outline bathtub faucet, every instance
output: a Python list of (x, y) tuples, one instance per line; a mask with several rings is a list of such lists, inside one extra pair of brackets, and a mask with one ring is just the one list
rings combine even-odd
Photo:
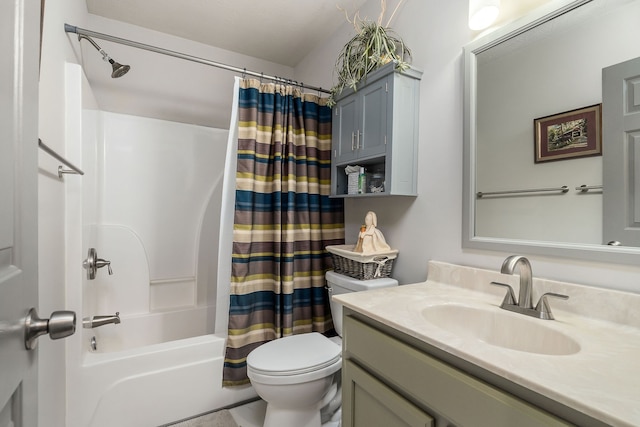
[(83, 328), (94, 328), (109, 324), (119, 324), (120, 322), (119, 312), (116, 312), (115, 315), (101, 315), (83, 318)]

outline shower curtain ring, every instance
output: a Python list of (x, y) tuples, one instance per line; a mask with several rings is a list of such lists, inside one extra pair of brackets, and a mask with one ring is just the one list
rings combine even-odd
[(246, 68), (247, 67), (243, 68), (242, 79), (245, 79), (246, 77)]

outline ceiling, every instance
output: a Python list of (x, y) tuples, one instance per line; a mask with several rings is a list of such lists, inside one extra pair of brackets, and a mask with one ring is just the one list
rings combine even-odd
[(352, 13), (368, 0), (158, 0), (86, 0), (89, 13), (111, 19), (124, 22), (261, 59), (292, 67), (298, 64), (309, 52), (346, 22), (344, 13), (337, 9), (338, 4)]

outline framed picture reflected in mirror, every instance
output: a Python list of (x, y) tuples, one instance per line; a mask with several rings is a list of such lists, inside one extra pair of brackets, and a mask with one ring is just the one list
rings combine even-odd
[(590, 106), (540, 118), (534, 119), (535, 149), (535, 163), (584, 157), (602, 155), (601, 130), (601, 103)]

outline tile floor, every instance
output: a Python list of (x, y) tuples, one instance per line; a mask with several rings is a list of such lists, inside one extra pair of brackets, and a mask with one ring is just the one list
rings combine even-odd
[(228, 410), (211, 412), (192, 418), (161, 426), (162, 427), (262, 427), (264, 423), (264, 419), (266, 410), (266, 402), (261, 400), (257, 400)]

